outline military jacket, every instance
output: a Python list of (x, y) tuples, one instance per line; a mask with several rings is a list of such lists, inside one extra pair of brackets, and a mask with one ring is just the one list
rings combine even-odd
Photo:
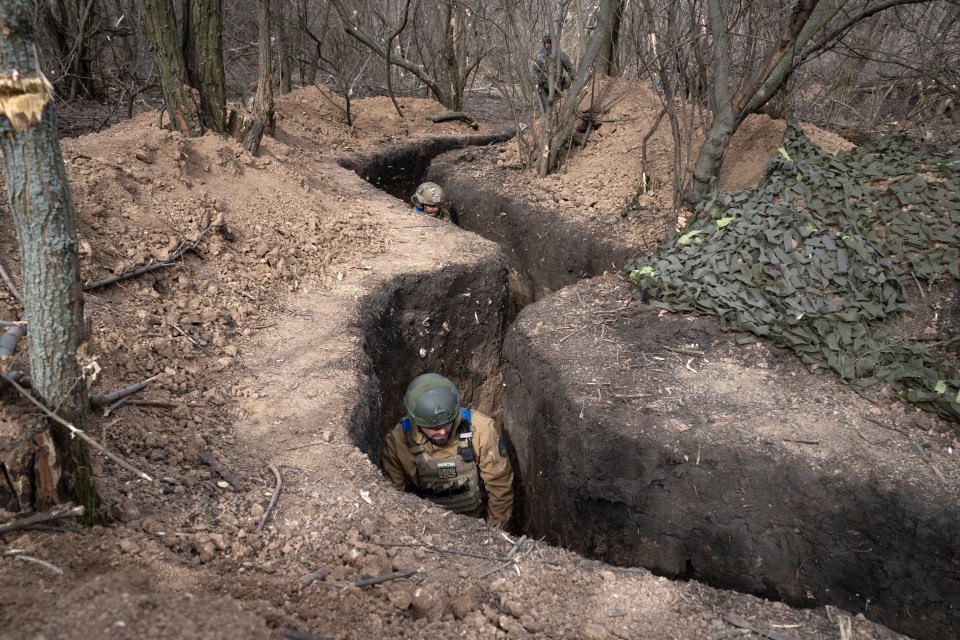
[(554, 67), (556, 55), (559, 55), (559, 66), (555, 80), (555, 84), (558, 88), (563, 84), (566, 77), (574, 78), (575, 74), (575, 69), (571, 60), (565, 52), (561, 51), (558, 54), (546, 54), (545, 50), (542, 49), (535, 55), (530, 67), (531, 78), (534, 85), (541, 91), (547, 90), (549, 81), (550, 72)]
[[(501, 437), (493, 420), (480, 412), (470, 411), (470, 421), (473, 434), (471, 442), (476, 458), (476, 463), (485, 493), (483, 502), (474, 509), (463, 512), (468, 515), (483, 517), (492, 524), (506, 528), (512, 515), (514, 474)], [(421, 481), (416, 456), (409, 448), (401, 424), (390, 431), (387, 436), (382, 458), (383, 467), (392, 484), (398, 489), (419, 493)], [(434, 444), (413, 424), (411, 434), (416, 445), (423, 448), (425, 454), (445, 468), (452, 468), (451, 462), (456, 462), (459, 456), (460, 441), (456, 436), (461, 425), (461, 419), (458, 415), (450, 440), (443, 447)], [(428, 494), (423, 494), (427, 499), (434, 499)]]

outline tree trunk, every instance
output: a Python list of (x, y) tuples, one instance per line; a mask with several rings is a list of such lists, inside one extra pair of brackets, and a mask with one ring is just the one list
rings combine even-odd
[[(601, 0), (596, 16), (596, 27), (590, 39), (571, 86), (567, 92), (558, 117), (558, 128), (545, 145), (545, 152), (541, 156), (539, 171), (540, 177), (545, 177), (553, 170), (559, 153), (573, 132), (576, 119), (576, 112), (583, 92), (593, 72), (592, 66), (597, 62), (605, 36), (611, 26), (614, 0)], [(554, 41), (559, 42), (559, 38), (555, 36)]]
[(619, 74), (619, 63), (618, 65), (620, 31), (622, 26), (625, 7), (625, 0), (617, 0), (613, 15), (612, 23), (611, 27), (607, 33), (606, 38), (601, 48), (600, 57), (597, 63), (596, 72), (611, 76), (615, 76)]
[(191, 0), (192, 25), (194, 32), (193, 41), (198, 62), (199, 84), (194, 86), (200, 93), (200, 115), (203, 125), (208, 129), (221, 134), (226, 131), (225, 101), (225, 75), (223, 63), (223, 49), (222, 44), (223, 22), (222, 0)]
[(140, 0), (144, 19), (144, 26), (153, 50), (154, 65), (158, 74), (171, 129), (192, 137), (202, 136), (205, 131), (200, 114), (198, 92), (190, 87), (181, 49), (176, 39), (176, 22), (172, 0)]
[(267, 132), (272, 135), (275, 131), (274, 110), (274, 101), (272, 85), (271, 17), (270, 0), (260, 0), (259, 5), (258, 23), (259, 27), (259, 76), (257, 92), (255, 97), (253, 110), (256, 118), (260, 120)]
[(276, 29), (280, 63), (279, 65), (280, 75), (278, 86), (280, 95), (285, 95), (291, 92), (292, 88), (292, 69), (291, 46), (288, 16), (289, 12), (284, 7), (284, 3), (281, 2), (277, 9), (277, 18), (274, 20)]
[(769, 51), (761, 64), (741, 86), (737, 93), (731, 96), (729, 89), (731, 84), (726, 20), (722, 0), (708, 0), (707, 5), (715, 59), (713, 83), (714, 87), (713, 102), (714, 115), (704, 144), (694, 166), (693, 177), (686, 199), (689, 204), (695, 204), (711, 189), (717, 177), (732, 136), (747, 117), (768, 102), (785, 83), (799, 50), (835, 16), (848, 0), (798, 0), (774, 48)]
[[(0, 138), (10, 209), (16, 225), (21, 254), (25, 319), (29, 324), (28, 339), (33, 389), (43, 403), (80, 430), (86, 427), (88, 412), (87, 390), (80, 361), (83, 353), (84, 331), (77, 234), (73, 206), (57, 134), (57, 119), (52, 88), (35, 63), (33, 6), (31, 0), (8, 0), (0, 4), (0, 21), (4, 26), (0, 42), (0, 110)], [(56, 449), (63, 472), (60, 499), (70, 488), (78, 503), (84, 506), (89, 519), (96, 516), (96, 496), (89, 453), (82, 440), (72, 437), (59, 425), (53, 426)]]

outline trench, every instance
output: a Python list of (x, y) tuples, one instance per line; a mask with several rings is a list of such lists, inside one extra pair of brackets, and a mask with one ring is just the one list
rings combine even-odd
[[(960, 638), (960, 589), (948, 587), (960, 581), (960, 508), (950, 490), (917, 490), (912, 478), (898, 478), (882, 490), (869, 483), (839, 482), (790, 451), (752, 453), (718, 435), (714, 456), (691, 470), (678, 452), (685, 444), (700, 452), (690, 433), (664, 434), (654, 415), (638, 416), (623, 406), (593, 415), (555, 389), (566, 373), (582, 364), (541, 352), (530, 338), (532, 324), (553, 322), (592, 296), (587, 280), (624, 263), (634, 250), (611, 238), (557, 219), (551, 211), (516, 202), (469, 176), (470, 144), (491, 144), (497, 139), (441, 140), (341, 164), (406, 203), (418, 184), (428, 179), (442, 185), (459, 227), (497, 244), (499, 251), (463, 256), (436, 274), (411, 274), (372, 296), (366, 326), (372, 394), (352, 419), (359, 447), (378, 465), (384, 436), (399, 420), (402, 394), (410, 378), (432, 370), (454, 378), (473, 407), (501, 419), (516, 473), (515, 519), (521, 532), (611, 564), (642, 567), (672, 579), (690, 579), (804, 607), (831, 604), (917, 638)], [(620, 338), (626, 345), (657, 320), (655, 310), (625, 322)], [(619, 430), (595, 439), (600, 424), (637, 424), (635, 434)], [(738, 507), (744, 502), (777, 504), (777, 510), (743, 512)], [(711, 335), (710, 321), (695, 320), (691, 335)], [(694, 500), (686, 489), (691, 478), (701, 487)], [(536, 300), (540, 304), (517, 320), (519, 312)], [(549, 295), (565, 287), (575, 296)], [(605, 376), (602, 366), (586, 375)]]

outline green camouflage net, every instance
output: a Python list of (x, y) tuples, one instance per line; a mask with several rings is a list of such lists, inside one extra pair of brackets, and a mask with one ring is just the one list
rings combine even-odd
[[(960, 277), (960, 155), (944, 156), (902, 137), (892, 137), (834, 157), (824, 152), (791, 125), (780, 153), (766, 168), (765, 177), (755, 189), (730, 194), (717, 191), (704, 200), (681, 235), (650, 257), (638, 258), (625, 266), (637, 296), (662, 309), (716, 315), (724, 329), (738, 331), (741, 344), (761, 337), (793, 350), (811, 368), (829, 368), (856, 389), (885, 381), (898, 391), (902, 399), (929, 409), (952, 421), (960, 422), (960, 374), (943, 366), (923, 344), (890, 336), (888, 321), (901, 312), (910, 312), (901, 282)], [(957, 350), (957, 335), (943, 342), (942, 347)]]

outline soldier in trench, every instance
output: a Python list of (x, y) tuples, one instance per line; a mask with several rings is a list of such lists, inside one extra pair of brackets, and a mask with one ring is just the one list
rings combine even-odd
[(485, 518), (487, 522), (505, 529), (509, 527), (514, 501), (513, 484), (514, 476), (503, 439), (497, 431), (494, 420), (479, 412), (460, 407), (461, 397), (456, 385), (444, 376), (434, 373), (417, 376), (408, 386), (402, 402), (407, 416), (387, 435), (382, 461), (386, 474), (397, 489), (413, 492), (457, 513)]
[(418, 187), (411, 199), (416, 213), (426, 214), (439, 219), (449, 219), (449, 214), (447, 209), (444, 205), (444, 199), (445, 195), (443, 190), (438, 184), (431, 182), (425, 182)]
[[(546, 113), (549, 107), (559, 99), (561, 92), (569, 87), (571, 80), (575, 75), (575, 71), (572, 61), (565, 52), (559, 51), (554, 55), (552, 51), (552, 37), (546, 33), (543, 38), (543, 48), (534, 55), (530, 68), (531, 79), (537, 92), (542, 113)], [(550, 84), (551, 76), (553, 76), (553, 97), (550, 96)]]

